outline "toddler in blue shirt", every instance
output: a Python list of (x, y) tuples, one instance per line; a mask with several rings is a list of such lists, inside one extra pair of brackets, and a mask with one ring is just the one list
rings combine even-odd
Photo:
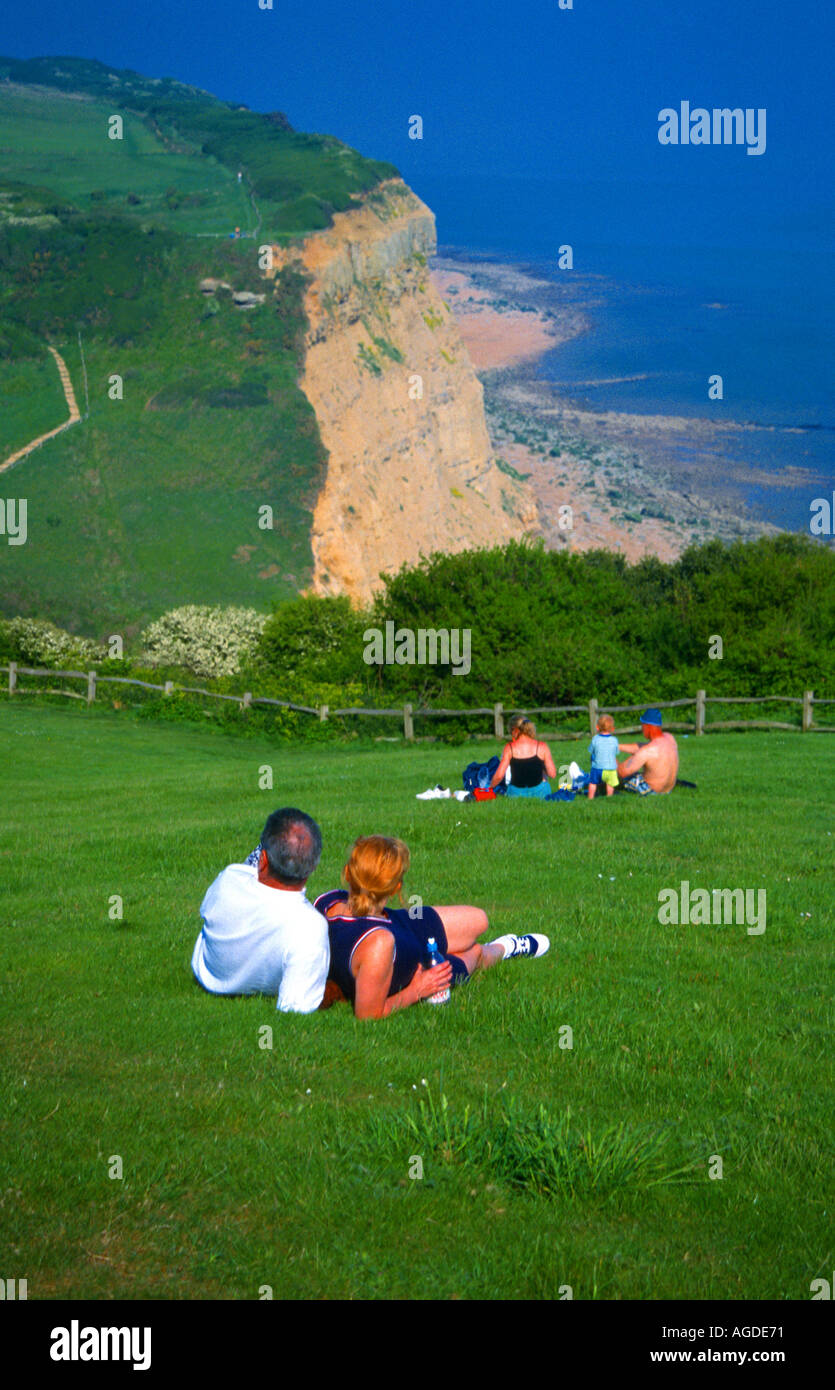
[(588, 747), (591, 757), (591, 767), (588, 794), (590, 800), (594, 798), (598, 786), (602, 783), (606, 786), (606, 795), (612, 795), (618, 784), (617, 763), (617, 755), (619, 748), (618, 740), (614, 733), (614, 721), (611, 715), (604, 714), (597, 721), (597, 731)]

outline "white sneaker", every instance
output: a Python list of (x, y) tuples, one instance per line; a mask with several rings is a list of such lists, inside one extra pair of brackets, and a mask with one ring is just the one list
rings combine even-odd
[(505, 934), (489, 944), (499, 944), (503, 946), (505, 960), (515, 957), (526, 956), (542, 956), (547, 953), (550, 947), (549, 937), (539, 934), (531, 933), (523, 935)]
[(572, 761), (569, 765), (568, 770), (572, 780), (582, 775), (582, 770), (576, 761)]

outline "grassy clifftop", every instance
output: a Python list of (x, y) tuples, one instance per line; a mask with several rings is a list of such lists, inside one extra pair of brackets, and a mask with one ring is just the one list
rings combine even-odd
[[(90, 635), (129, 630), (178, 602), (242, 602), (263, 606), (306, 585), (311, 573), (310, 514), (323, 477), (325, 459), (313, 411), (296, 385), (304, 326), (301, 277), (288, 271), (267, 287), (258, 268), (258, 244), (292, 238), (328, 224), (334, 212), (397, 171), (367, 159), (329, 137), (298, 134), (280, 112), (262, 116), (166, 78), (158, 81), (77, 58), (0, 60), (0, 148), (7, 151), (0, 186), (0, 392), (9, 403), (0, 420), (0, 461), (67, 417), (50, 343), (65, 357), (84, 419), (1, 475), (0, 495), (28, 499), (28, 540), (21, 546), (0, 545), (0, 606), (3, 612), (41, 615)], [(269, 292), (264, 303), (243, 309), (233, 303), (231, 291)], [(198, 287), (205, 276), (232, 287), (207, 297)], [(109, 139), (109, 119), (122, 116), (122, 139)], [(262, 506), (273, 507), (273, 528), (261, 530)]]
[[(256, 113), (171, 79), (148, 79), (129, 70), (116, 70), (94, 60), (61, 57), (20, 60), (0, 57), (0, 147), (11, 146), (17, 177), (44, 184), (68, 197), (124, 199), (131, 192), (148, 201), (132, 206), (138, 217), (171, 223), (171, 213), (179, 230), (211, 231), (202, 220), (195, 226), (195, 209), (229, 216), (220, 229), (226, 232), (249, 207), (237, 184), (237, 170), (243, 170), (271, 234), (307, 232), (327, 225), (333, 212), (349, 207), (353, 197), (397, 172), (391, 164), (367, 159), (331, 136), (295, 132), (283, 112)], [(124, 116), (123, 140), (108, 139), (107, 119), (115, 113)], [(172, 187), (181, 199), (173, 209), (163, 191)]]

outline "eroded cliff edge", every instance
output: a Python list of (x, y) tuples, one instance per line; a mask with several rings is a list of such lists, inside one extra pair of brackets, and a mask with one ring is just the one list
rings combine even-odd
[(311, 538), (314, 561), (313, 590), (320, 594), (347, 594), (356, 602), (366, 602), (379, 586), (379, 574), (435, 551), (453, 552), (515, 539), (537, 528), (537, 506), (528, 485), (497, 466), (487, 430), (481, 388), (450, 312), (430, 278), (426, 263), (437, 247), (434, 215), (401, 180), (390, 180), (377, 188), (355, 208), (335, 215), (332, 226), (290, 249), (274, 247), (274, 271), (295, 261), (309, 278), (304, 304), (309, 322), (301, 387), (314, 409), (329, 458), (325, 482), (316, 504)]

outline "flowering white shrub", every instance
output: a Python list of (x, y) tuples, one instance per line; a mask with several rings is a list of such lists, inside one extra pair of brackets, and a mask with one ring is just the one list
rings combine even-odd
[(90, 640), (73, 635), (47, 621), (17, 617), (3, 623), (4, 633), (15, 645), (19, 651), (22, 662), (54, 669), (87, 669), (96, 663), (106, 659), (107, 651), (105, 647)]
[(234, 674), (243, 659), (251, 654), (257, 643), (267, 617), (252, 609), (189, 605), (167, 612), (147, 627), (141, 636), (145, 648), (142, 659), (150, 665), (182, 666), (202, 677), (216, 677)]

